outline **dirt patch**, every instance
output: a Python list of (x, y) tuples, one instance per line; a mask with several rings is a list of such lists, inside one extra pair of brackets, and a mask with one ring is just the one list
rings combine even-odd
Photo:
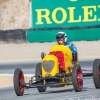
[(31, 24), (30, 23), (30, 4), (29, 0), (0, 0), (0, 29), (2, 30), (17, 29), (21, 29), (25, 28), (23, 29), (29, 28)]
[[(44, 43), (30, 43), (14, 44), (1, 44), (0, 47), (0, 60), (1, 62), (6, 61), (4, 62), (9, 61), (22, 61), (37, 60), (41, 59), (41, 52), (45, 52), (47, 55), (49, 52), (51, 47), (57, 43), (55, 42), (48, 42)], [(100, 41), (81, 41), (79, 42), (73, 42), (77, 48), (78, 52), (78, 56), (79, 60), (81, 58), (100, 58)]]
[[(2, 87), (13, 86), (13, 76), (0, 76), (0, 87)], [(32, 78), (29, 77), (25, 77), (25, 82), (30, 82), (28, 81)]]

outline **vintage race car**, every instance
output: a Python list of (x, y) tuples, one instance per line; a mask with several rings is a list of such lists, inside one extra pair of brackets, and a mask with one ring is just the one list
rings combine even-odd
[[(78, 63), (73, 63), (73, 59), (71, 50), (69, 48), (62, 45), (56, 45), (52, 47), (51, 48), (49, 54), (41, 53), (42, 62), (41, 62), (36, 65), (35, 76), (32, 76), (30, 81), (28, 82), (30, 83), (25, 83), (24, 79), (24, 75), (22, 70), (19, 68), (15, 69), (14, 76), (14, 86), (15, 92), (17, 96), (22, 96), (24, 92), (24, 88), (38, 88), (36, 89), (40, 92), (45, 92), (47, 87), (54, 88), (62, 87), (66, 87), (70, 85), (73, 85), (75, 91), (78, 92), (82, 91), (83, 83), (83, 76), (81, 67), (78, 61), (76, 62)], [(96, 80), (97, 75), (94, 75), (94, 79)], [(87, 74), (86, 76), (88, 76)], [(100, 79), (99, 80), (100, 82)]]

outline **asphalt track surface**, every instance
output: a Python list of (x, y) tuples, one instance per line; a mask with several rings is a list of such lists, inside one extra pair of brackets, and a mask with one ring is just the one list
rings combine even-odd
[[(26, 89), (25, 90), (24, 95), (22, 96), (16, 96), (15, 91), (14, 93), (14, 89), (15, 88), (11, 87), (0, 88), (0, 100), (100, 100), (100, 89), (96, 89), (93, 82), (93, 78), (92, 77), (88, 77), (83, 79), (83, 84), (84, 82), (82, 92), (75, 92), (73, 86), (71, 86), (64, 88), (50, 88), (48, 87), (46, 92), (42, 93), (39, 93), (36, 88)], [(5, 73), (9, 74), (13, 74), (16, 67), (17, 68), (21, 68), (23, 70), (24, 74), (33, 74), (34, 76), (35, 68), (36, 64), (41, 61), (31, 61), (29, 62), (14, 62), (4, 63), (0, 63), (0, 74), (4, 74)], [(85, 70), (90, 70), (88, 71), (83, 71), (84, 73), (87, 72), (91, 73), (92, 72), (93, 60), (92, 58), (92, 60), (88, 59), (89, 60), (81, 60), (80, 63), (82, 69)]]

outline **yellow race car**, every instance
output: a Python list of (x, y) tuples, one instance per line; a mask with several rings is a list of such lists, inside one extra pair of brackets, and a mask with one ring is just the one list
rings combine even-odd
[(82, 90), (83, 84), (83, 77), (81, 67), (78, 61), (76, 62), (78, 63), (73, 63), (73, 59), (71, 50), (67, 47), (63, 45), (54, 45), (56, 46), (52, 46), (50, 50), (49, 54), (45, 55), (47, 54), (43, 53), (41, 54), (42, 62), (41, 62), (37, 64), (35, 72), (35, 76), (31, 77), (31, 81), (30, 79), (29, 83), (25, 83), (24, 79), (24, 75), (21, 69), (19, 68), (16, 69), (14, 73), (14, 88), (17, 96), (19, 96), (23, 95), (25, 86), (27, 88), (37, 88), (39, 92), (45, 92), (47, 87), (54, 88), (62, 87), (66, 87), (70, 85), (74, 85), (73, 86), (76, 92), (80, 92)]

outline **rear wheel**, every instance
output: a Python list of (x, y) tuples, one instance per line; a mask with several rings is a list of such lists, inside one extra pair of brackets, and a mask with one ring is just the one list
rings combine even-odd
[(93, 78), (94, 84), (96, 88), (100, 88), (100, 59), (95, 59), (93, 63)]
[(20, 68), (16, 68), (18, 69), (15, 69), (13, 80), (14, 85), (14, 89), (17, 96), (22, 96), (24, 92), (24, 85), (23, 87), (20, 83), (20, 81), (24, 82), (24, 76), (22, 70)]
[(82, 91), (83, 85), (83, 77), (81, 67), (79, 64), (75, 64), (73, 67), (72, 74), (72, 78), (73, 86), (75, 91), (78, 92)]
[[(42, 68), (42, 63), (38, 63), (36, 67), (35, 73), (35, 77), (36, 76), (42, 75), (42, 70), (41, 66)], [(45, 92), (46, 91), (46, 87), (37, 87), (38, 91), (41, 92)], [(40, 79), (40, 77), (36, 77), (36, 81), (39, 81)], [(41, 82), (39, 83), (37, 84), (44, 84)]]

